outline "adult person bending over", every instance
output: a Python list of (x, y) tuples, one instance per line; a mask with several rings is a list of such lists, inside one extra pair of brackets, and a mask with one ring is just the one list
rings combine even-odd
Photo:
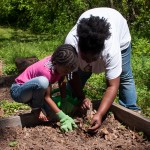
[[(109, 8), (94, 8), (83, 13), (79, 18), (75, 26), (71, 30), (67, 36), (65, 40), (65, 44), (71, 44), (76, 50), (78, 54), (79, 67), (78, 72), (74, 72), (73, 76), (73, 80), (70, 81), (70, 84), (76, 95), (82, 102), (81, 107), (83, 109), (87, 109), (90, 103), (91, 103), (89, 99), (84, 96), (83, 90), (82, 90), (86, 82), (92, 73), (101, 74), (99, 73), (105, 72), (107, 87), (105, 92), (103, 95), (101, 103), (96, 114), (93, 117), (91, 123), (92, 127), (88, 129), (92, 132), (96, 132), (99, 127), (101, 126), (102, 118), (106, 113), (112, 104), (116, 96), (119, 88), (119, 104), (127, 108), (134, 110), (139, 110), (139, 107), (136, 106), (136, 102), (137, 98), (135, 86), (131, 68), (131, 64), (130, 60), (131, 54), (131, 38), (129, 30), (126, 19), (117, 11), (113, 9)], [(80, 82), (81, 87), (79, 89), (79, 84), (76, 83)]]

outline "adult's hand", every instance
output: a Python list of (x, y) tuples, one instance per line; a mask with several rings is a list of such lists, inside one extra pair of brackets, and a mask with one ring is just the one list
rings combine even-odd
[(102, 120), (102, 116), (100, 114), (96, 113), (93, 117), (91, 123), (91, 127), (87, 130), (92, 133), (96, 133), (97, 132), (99, 127), (101, 126)]

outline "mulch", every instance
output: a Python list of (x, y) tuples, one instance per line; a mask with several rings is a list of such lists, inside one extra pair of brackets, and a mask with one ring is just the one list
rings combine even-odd
[[(109, 114), (103, 122), (97, 134), (93, 135), (91, 135), (86, 132), (79, 126), (79, 128), (71, 132), (66, 133), (62, 133), (59, 129), (59, 124), (54, 122), (55, 123), (50, 123), (46, 125), (39, 125), (32, 127), (23, 127), (25, 128), (17, 127), (8, 127), (4, 129), (0, 129), (0, 149), (11, 150), (51, 150), (49, 149), (56, 150), (111, 150), (149, 150), (150, 148), (150, 141), (141, 133), (131, 130), (127, 127), (123, 125), (117, 120), (115, 118), (113, 114)], [(10, 84), (12, 81), (11, 79), (9, 84), (7, 79), (7, 87), (4, 83), (0, 88), (0, 100), (6, 99), (7, 100), (12, 101), (9, 91)]]

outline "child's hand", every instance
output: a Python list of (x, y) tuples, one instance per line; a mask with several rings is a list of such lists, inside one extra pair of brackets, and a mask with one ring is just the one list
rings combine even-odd
[(61, 111), (55, 114), (58, 116), (58, 117), (60, 121), (61, 125), (60, 129), (62, 130), (60, 131), (66, 132), (71, 131), (75, 128), (77, 128), (77, 126), (72, 118), (65, 114)]
[(91, 100), (87, 98), (85, 99), (84, 99), (81, 105), (81, 109), (83, 110), (87, 110), (90, 109), (91, 104)]

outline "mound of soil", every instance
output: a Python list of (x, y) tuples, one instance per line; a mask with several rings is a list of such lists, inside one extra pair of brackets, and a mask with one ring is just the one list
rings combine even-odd
[[(131, 130), (128, 128), (122, 125), (119, 121), (115, 119), (113, 114), (109, 114), (103, 122), (102, 125), (97, 134), (93, 135), (91, 135), (85, 132), (80, 126), (75, 130), (71, 132), (65, 133), (60, 132), (58, 123), (50, 123), (46, 125), (42, 125), (28, 128), (14, 127), (2, 129), (0, 129), (0, 149), (9, 150), (51, 150), (49, 149), (56, 150), (149, 150), (150, 148), (150, 143), (143, 135)], [(12, 100), (9, 93), (9, 87), (11, 86), (1, 86), (0, 89), (0, 100), (6, 99), (12, 101)]]

